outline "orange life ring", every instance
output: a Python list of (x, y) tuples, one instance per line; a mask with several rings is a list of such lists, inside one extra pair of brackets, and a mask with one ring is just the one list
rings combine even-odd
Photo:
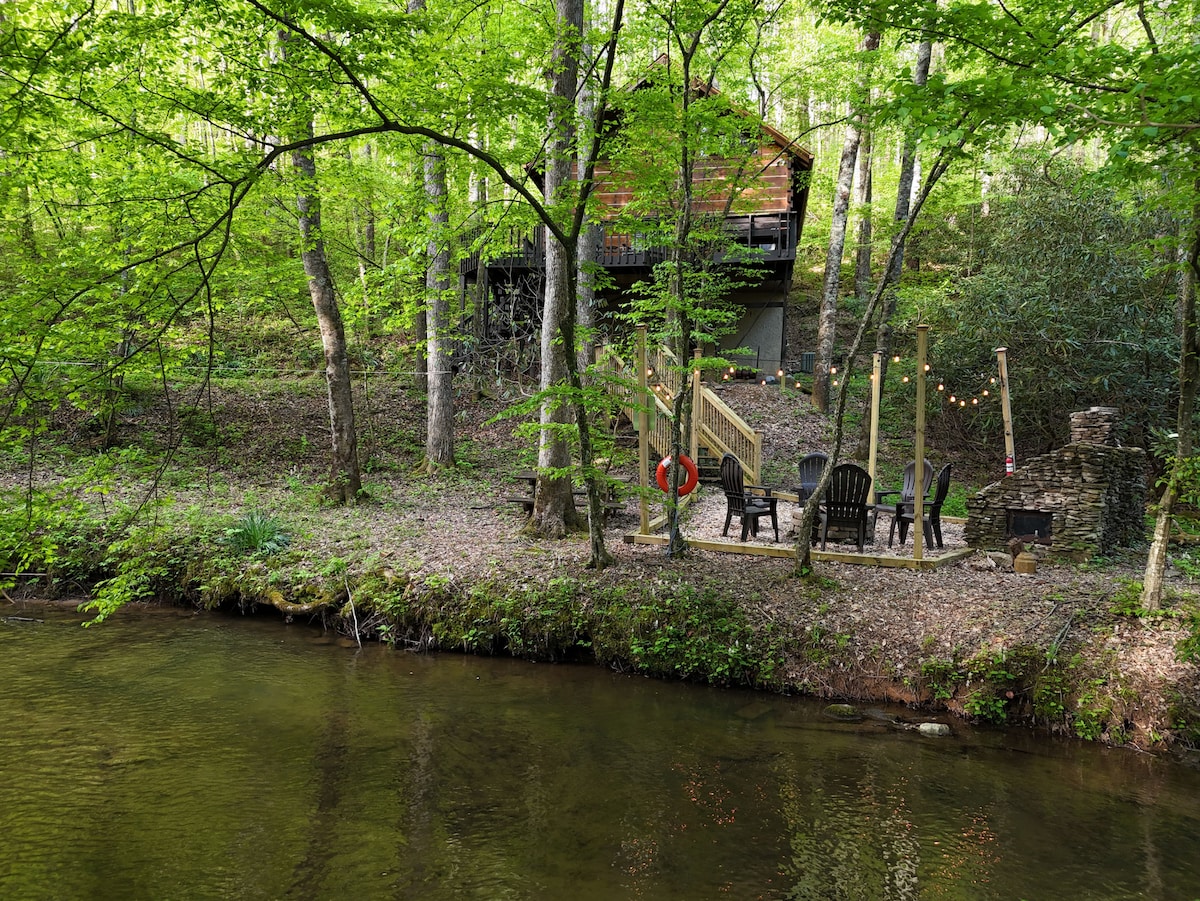
[[(686, 478), (684, 482), (679, 488), (679, 495), (686, 495), (697, 487), (699, 480), (698, 470), (694, 462), (686, 454), (681, 454), (679, 458), (679, 464), (686, 472)], [(668, 476), (671, 466), (671, 456), (662, 459), (658, 465), (656, 473), (657, 483), (662, 491), (669, 492)]]

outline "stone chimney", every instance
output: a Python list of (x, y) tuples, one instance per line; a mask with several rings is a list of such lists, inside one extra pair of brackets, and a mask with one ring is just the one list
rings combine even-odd
[(1070, 413), (1070, 444), (1080, 443), (1114, 447), (1121, 446), (1115, 434), (1120, 412), (1117, 408), (1094, 406), (1087, 410)]

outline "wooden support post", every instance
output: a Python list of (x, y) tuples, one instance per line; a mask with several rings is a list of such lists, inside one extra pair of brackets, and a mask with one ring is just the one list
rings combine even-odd
[(648, 330), (643, 326), (638, 329), (637, 359), (639, 390), (639, 404), (641, 408), (638, 414), (639, 450), (639, 484), (641, 489), (639, 501), (640, 519), (640, 534), (649, 534), (649, 510), (648, 506), (649, 476), (648, 470), (650, 457), (649, 452), (650, 407), (653, 403), (648, 386), (646, 340)]
[(917, 325), (917, 350), (915, 447), (914, 451), (915, 477), (913, 539), (913, 559), (920, 561), (923, 557), (923, 533), (925, 425), (926, 370), (927, 360), (928, 325), (921, 324)]
[[(699, 432), (700, 410), (702, 398), (702, 392), (701, 373), (698, 365), (694, 365), (692, 372), (692, 401), (689, 428), (690, 435), (689, 446), (690, 458), (696, 463), (699, 458)], [(701, 358), (702, 352), (700, 348), (696, 348), (694, 352), (694, 360), (698, 362)]]
[(877, 469), (878, 440), (879, 426), (879, 414), (881, 391), (882, 353), (876, 350), (873, 355), (873, 364), (871, 382), (870, 430), (868, 470), (871, 480), (871, 488), (868, 500), (871, 504), (875, 504), (875, 489)]
[(1012, 475), (1015, 469), (1015, 450), (1012, 423), (1006, 353), (1006, 347), (1000, 347), (995, 349), (998, 361), (999, 374), (1005, 441), (1005, 475)]

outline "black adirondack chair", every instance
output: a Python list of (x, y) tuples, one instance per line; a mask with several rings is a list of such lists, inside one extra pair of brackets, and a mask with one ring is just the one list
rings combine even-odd
[[(948, 492), (951, 476), (952, 463), (946, 463), (938, 474), (935, 492), (931, 500), (923, 505), (923, 528), (926, 545), (931, 546), (936, 540), (936, 545), (939, 549), (944, 548), (940, 525), (940, 513)], [(909, 526), (915, 524), (915, 503), (911, 501), (898, 504), (897, 513), (893, 520), (893, 529), (898, 522), (901, 546), (905, 542)], [(889, 536), (889, 547), (892, 542)]]
[(833, 529), (853, 529), (859, 553), (863, 551), (867, 536), (871, 479), (868, 471), (853, 463), (842, 463), (833, 468), (830, 481), (822, 501), (815, 527), (820, 537), (821, 549), (825, 549), (829, 531)]
[[(876, 492), (876, 503), (881, 506), (885, 504), (892, 508), (892, 521), (889, 533), (889, 547), (892, 546), (898, 522), (905, 504), (909, 504), (911, 522), (911, 507), (916, 495), (916, 461), (909, 461), (904, 470), (902, 486), (898, 491), (894, 489)], [(922, 497), (926, 497), (933, 480), (934, 470), (927, 458), (924, 462)], [(894, 500), (887, 500), (894, 497)]]
[(799, 478), (799, 484), (797, 491), (799, 501), (802, 505), (811, 495), (828, 461), (827, 455), (819, 452), (814, 452), (803, 457), (798, 464)]
[[(722, 536), (726, 536), (733, 517), (738, 516), (741, 523), (741, 540), (745, 541), (748, 535), (757, 535), (759, 518), (769, 516), (774, 530), (775, 542), (779, 540), (777, 509), (778, 498), (771, 496), (771, 488), (745, 484), (743, 467), (735, 455), (725, 453), (722, 458), (720, 466), (721, 482), (727, 501), (727, 511)], [(751, 490), (761, 491), (763, 494), (753, 494)]]

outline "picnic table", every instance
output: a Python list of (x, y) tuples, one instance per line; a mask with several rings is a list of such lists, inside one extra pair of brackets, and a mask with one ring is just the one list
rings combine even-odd
[[(513, 476), (516, 481), (524, 483), (525, 493), (506, 497), (504, 501), (520, 504), (527, 515), (532, 514), (534, 506), (534, 498), (537, 480), (537, 473), (531, 470), (521, 470)], [(624, 504), (617, 498), (615, 486), (610, 484), (603, 500), (604, 513), (618, 512), (624, 509)], [(586, 498), (586, 488), (573, 488), (573, 496)]]

